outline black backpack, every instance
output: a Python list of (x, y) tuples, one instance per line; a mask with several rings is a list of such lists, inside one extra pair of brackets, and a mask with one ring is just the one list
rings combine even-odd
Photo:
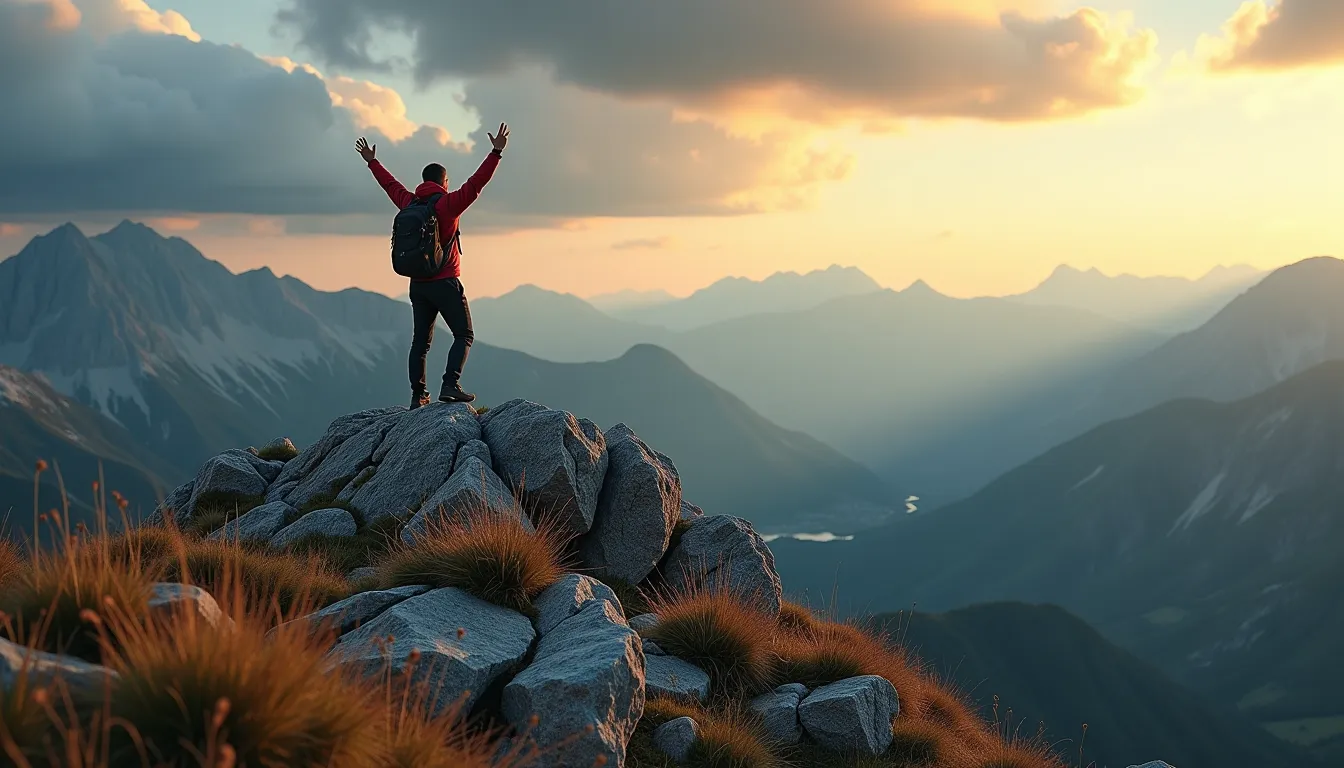
[(397, 214), (394, 220), (391, 242), (391, 257), (393, 269), (397, 274), (414, 279), (428, 279), (438, 274), (444, 267), (453, 243), (458, 240), (459, 235), (456, 231), (447, 243), (440, 242), (439, 229), (435, 206), (444, 193), (437, 193), (425, 199), (417, 199)]

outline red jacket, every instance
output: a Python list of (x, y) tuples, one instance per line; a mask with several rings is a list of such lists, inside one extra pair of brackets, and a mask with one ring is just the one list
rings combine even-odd
[[(413, 194), (376, 160), (370, 162), (369, 167), (375, 178), (399, 210), (405, 208), (417, 199), (424, 199), (439, 193), (443, 193), (436, 206), (441, 242), (447, 242), (458, 229), (459, 217), (479, 196), (492, 177), (500, 161), (500, 154), (491, 151), (478, 169), (459, 189), (449, 192), (442, 185), (432, 182), (422, 182)], [(428, 281), (460, 277), (460, 251), (454, 239), (443, 269)]]

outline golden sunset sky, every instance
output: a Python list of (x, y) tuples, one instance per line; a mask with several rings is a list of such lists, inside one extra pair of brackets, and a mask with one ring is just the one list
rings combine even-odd
[[(82, 210), (76, 178), (66, 205), (24, 206), (0, 194), (0, 254), (8, 255), (58, 220), (72, 219), (93, 233), (126, 216), (183, 236), (236, 271), (266, 266), (326, 289), (356, 286), (396, 295), (405, 289), (387, 267), (385, 235), (393, 211), (348, 144), (374, 130), (390, 168), (411, 186), (421, 165), (441, 159), (422, 125), (442, 129), (456, 146), (449, 171), (458, 184), (484, 153), (481, 130), (509, 121), (514, 138), (495, 182), (464, 220), (464, 281), (475, 296), (496, 295), (525, 282), (586, 296), (628, 287), (686, 293), (722, 277), (853, 264), (895, 289), (921, 278), (952, 296), (995, 295), (1027, 290), (1061, 263), (1113, 273), (1199, 276), (1218, 264), (1269, 267), (1344, 250), (1344, 5), (1336, 0), (1098, 0), (1087, 4), (1041, 0), (696, 0), (683, 4), (684, 19), (586, 17), (599, 3), (552, 3), (569, 15), (518, 21), (536, 7), (520, 1), (491, 3), (509, 23), (471, 19), (470, 51), (436, 57), (406, 38), (376, 0), (234, 0), (41, 0), (0, 0), (0, 5), (51, 6), (47, 25), (115, 49), (118, 35), (186, 35), (182, 46), (234, 45), (290, 78), (319, 73), (337, 111), (348, 113), (355, 129), (334, 127), (307, 165), (328, 165), (314, 178), (340, 187), (360, 212), (321, 207), (310, 212), (259, 202), (144, 197), (120, 210), (116, 199)], [(423, 36), (457, 28), (473, 6), (445, 1)], [(264, 163), (273, 134), (260, 116), (240, 155)], [(340, 4), (380, 20), (378, 27), (331, 31)], [(716, 16), (731, 5), (752, 23), (744, 33)], [(236, 186), (226, 169), (208, 173), (201, 185)], [(24, 167), (23, 159), (0, 154), (0, 172)], [(166, 90), (204, 88), (157, 75)], [(659, 24), (683, 42), (663, 49)], [(91, 138), (72, 132), (67, 143), (83, 147)], [(65, 5), (79, 12), (75, 21), (59, 19)], [(127, 170), (126, 185), (146, 184)]]

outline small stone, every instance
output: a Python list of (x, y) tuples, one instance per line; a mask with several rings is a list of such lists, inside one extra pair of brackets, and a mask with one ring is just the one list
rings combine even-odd
[(604, 600), (613, 604), (617, 613), (623, 615), (620, 603), (614, 592), (604, 584), (588, 576), (569, 573), (545, 590), (533, 600), (533, 607), (536, 613), (534, 624), (540, 636), (545, 636), (563, 621), (580, 612), (587, 603), (596, 600)]
[(870, 675), (846, 679), (815, 689), (798, 706), (799, 721), (809, 736), (826, 749), (847, 754), (880, 755), (890, 747), (893, 739), (892, 720), (899, 712), (899, 700), (895, 688), (885, 678)]
[(775, 744), (792, 745), (799, 743), (801, 732), (797, 712), (801, 697), (793, 686), (782, 686), (774, 691), (754, 698), (748, 703), (748, 709), (758, 717), (765, 737)]
[(682, 763), (689, 759), (691, 750), (698, 739), (699, 726), (692, 718), (683, 716), (664, 723), (655, 729), (653, 735), (655, 746), (672, 760), (678, 763)]
[(79, 697), (101, 695), (109, 679), (115, 680), (117, 676), (115, 671), (71, 657), (57, 655), (31, 649), (0, 638), (0, 691), (12, 691), (22, 678), (30, 688), (46, 686), (58, 680), (73, 695)]
[(358, 585), (359, 583), (373, 580), (377, 576), (378, 568), (371, 566), (363, 566), (351, 570), (346, 576), (347, 580), (354, 584)]
[(299, 455), (299, 451), (289, 437), (279, 437), (272, 440), (257, 450), (257, 455), (263, 459), (286, 463)]
[(649, 698), (672, 698), (684, 701), (704, 701), (709, 695), (710, 679), (707, 673), (698, 667), (677, 657), (665, 655), (645, 656), (645, 681), (646, 691)]
[(667, 655), (665, 651), (653, 641), (648, 639), (642, 639), (642, 646), (646, 656), (665, 656)]
[(631, 628), (642, 633), (657, 626), (659, 622), (659, 617), (651, 613), (637, 615), (628, 620)]
[(193, 615), (212, 628), (219, 628), (222, 622), (225, 626), (232, 626), (232, 620), (224, 616), (216, 601), (210, 593), (196, 586), (177, 583), (158, 583), (153, 585), (151, 594), (147, 607), (150, 613), (167, 619), (184, 618), (189, 615)]
[(297, 620), (308, 622), (315, 630), (325, 625), (331, 627), (337, 636), (346, 634), (369, 622), (393, 606), (408, 599), (429, 591), (430, 587), (422, 585), (414, 585), (385, 590), (365, 591)]

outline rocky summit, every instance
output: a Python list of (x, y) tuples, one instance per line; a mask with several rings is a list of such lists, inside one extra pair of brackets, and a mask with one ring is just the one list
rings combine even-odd
[[(259, 449), (232, 449), (208, 459), (192, 480), (170, 493), (139, 533), (190, 537), (197, 547), (300, 556), (319, 541), (325, 555), (365, 547), (369, 557), (345, 561), (345, 586), (329, 591), (315, 611), (290, 614), (258, 642), (276, 644), (295, 634), (315, 640), (313, 652), (327, 674), (363, 687), (365, 681), (405, 680), (425, 693), (413, 705), (427, 718), (468, 715), (473, 723), (491, 723), (499, 765), (551, 768), (721, 764), (707, 757), (750, 746), (765, 755), (791, 755), (811, 765), (848, 765), (865, 758), (896, 766), (909, 746), (907, 721), (928, 714), (919, 689), (899, 689), (886, 676), (835, 670), (826, 657), (855, 644), (872, 656), (882, 641), (851, 626), (830, 624), (785, 601), (771, 550), (746, 519), (707, 513), (683, 496), (676, 465), (622, 423), (607, 427), (530, 401), (516, 400), (480, 412), (465, 403), (369, 410), (340, 417), (302, 451), (281, 437)], [(19, 647), (0, 641), (0, 683), (9, 688), (26, 662), (39, 676), (61, 674), (86, 688), (117, 678), (120, 667), (46, 653), (28, 661)], [(154, 584), (149, 611), (190, 617), (209, 632), (244, 632), (206, 590), (184, 582)], [(946, 736), (984, 747), (986, 737), (974, 730)], [(517, 594), (497, 590), (501, 581), (518, 584)], [(541, 551), (545, 564), (522, 562)]]

